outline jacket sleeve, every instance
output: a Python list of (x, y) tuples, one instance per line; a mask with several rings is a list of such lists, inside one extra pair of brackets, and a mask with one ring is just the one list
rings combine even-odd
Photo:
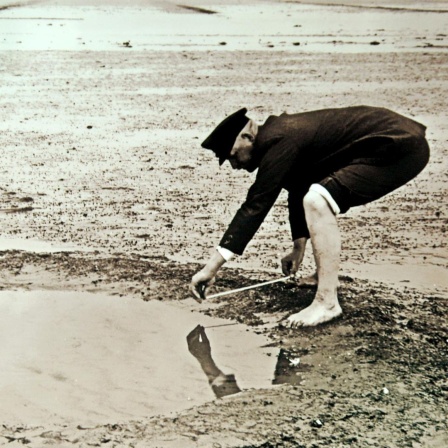
[(237, 212), (221, 240), (219, 245), (237, 254), (241, 255), (248, 244), (257, 231), (281, 192), (283, 182), (294, 162), (296, 156), (293, 144), (287, 138), (283, 138), (272, 147), (268, 151), (262, 160), (254, 183), (249, 190), (247, 197), (245, 201)]

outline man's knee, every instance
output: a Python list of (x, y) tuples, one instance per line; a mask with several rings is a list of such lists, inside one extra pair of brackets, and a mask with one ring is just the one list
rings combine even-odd
[(303, 199), (303, 205), (306, 215), (323, 216), (330, 214), (334, 216), (334, 214), (326, 199), (320, 194), (314, 191), (308, 191)]

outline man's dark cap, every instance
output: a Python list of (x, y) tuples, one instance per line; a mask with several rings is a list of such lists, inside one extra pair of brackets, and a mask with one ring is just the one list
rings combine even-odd
[(219, 160), (220, 166), (227, 159), (238, 135), (250, 119), (246, 116), (247, 108), (243, 108), (224, 119), (204, 141), (201, 145), (204, 148), (209, 149), (214, 151)]

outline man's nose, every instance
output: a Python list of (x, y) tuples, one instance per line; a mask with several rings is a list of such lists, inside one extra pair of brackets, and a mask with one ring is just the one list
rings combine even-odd
[(234, 145), (231, 150), (229, 154), (229, 157), (235, 158), (237, 153), (237, 149), (235, 145)]

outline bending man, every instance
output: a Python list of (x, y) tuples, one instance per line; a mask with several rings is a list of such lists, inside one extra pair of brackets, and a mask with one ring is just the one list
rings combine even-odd
[(247, 197), (230, 224), (217, 249), (205, 266), (193, 276), (190, 289), (196, 299), (204, 298), (220, 267), (235, 254), (242, 254), (246, 246), (256, 232), (283, 189), (288, 191), (289, 218), (293, 243), (293, 251), (282, 259), (282, 268), (285, 275), (295, 274), (302, 262), (307, 240), (311, 240), (316, 265), (317, 293), (311, 305), (288, 319), (290, 326), (311, 326), (331, 320), (342, 313), (337, 294), (341, 242), (336, 216), (354, 207), (376, 200), (410, 181), (426, 166), (429, 158), (429, 149), (425, 136), (425, 125), (383, 108), (357, 106), (268, 117), (263, 125), (259, 125), (246, 116), (247, 109), (239, 110), (222, 121), (201, 145), (205, 148), (212, 150), (219, 159), (220, 166), (227, 159), (233, 168), (252, 172), (258, 169), (255, 181), (249, 190)]

